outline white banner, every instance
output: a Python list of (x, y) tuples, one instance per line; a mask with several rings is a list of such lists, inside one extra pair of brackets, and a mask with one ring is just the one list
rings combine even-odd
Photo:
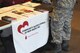
[(45, 12), (40, 14), (27, 18), (24, 19), (22, 18), (23, 19), (16, 22), (12, 22), (13, 38), (14, 44), (16, 52), (17, 53), (30, 53), (35, 50), (41, 47), (47, 43), (49, 32), (48, 19), (48, 12)]

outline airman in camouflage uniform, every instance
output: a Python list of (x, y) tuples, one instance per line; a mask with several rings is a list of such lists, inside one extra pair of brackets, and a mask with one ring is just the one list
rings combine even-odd
[(52, 42), (61, 43), (62, 43), (62, 40), (70, 40), (71, 30), (71, 23), (73, 12), (74, 5), (76, 1), (77, 0), (56, 0), (56, 5), (54, 9), (53, 10), (51, 20), (51, 27), (52, 35), (54, 40), (52, 40)]
[[(68, 49), (68, 41), (70, 40), (71, 32), (71, 22), (73, 13), (73, 9), (76, 2), (76, 0), (52, 0), (51, 3), (52, 1), (53, 10), (51, 14), (50, 13), (51, 17), (51, 32), (53, 39), (51, 42), (54, 43), (56, 43), (56, 53), (61, 53), (61, 51), (62, 49), (67, 51)], [(47, 2), (48, 2), (48, 0), (44, 0)], [(55, 1), (55, 2), (54, 3), (54, 1)]]

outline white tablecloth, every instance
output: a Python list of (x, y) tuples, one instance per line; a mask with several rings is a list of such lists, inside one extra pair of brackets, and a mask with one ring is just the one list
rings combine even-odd
[(48, 12), (46, 11), (42, 13), (36, 15), (30, 16), (27, 18), (25, 17), (18, 21), (17, 22), (15, 21), (12, 22), (13, 38), (14, 44), (16, 52), (17, 53), (30, 53), (35, 50), (43, 46), (47, 43), (49, 32), (48, 19)]

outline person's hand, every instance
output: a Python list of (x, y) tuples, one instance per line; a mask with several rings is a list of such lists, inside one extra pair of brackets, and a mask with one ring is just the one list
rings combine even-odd
[(51, 2), (47, 0), (43, 0), (42, 3), (48, 4), (51, 5)]

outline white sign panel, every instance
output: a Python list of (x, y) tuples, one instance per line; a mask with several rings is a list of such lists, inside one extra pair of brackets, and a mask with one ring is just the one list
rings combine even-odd
[(14, 44), (16, 52), (17, 53), (30, 53), (35, 50), (41, 47), (47, 43), (49, 33), (48, 29), (49, 31), (48, 20), (48, 12), (45, 12), (40, 14), (27, 18), (26, 18), (16, 22), (12, 22), (13, 36)]

